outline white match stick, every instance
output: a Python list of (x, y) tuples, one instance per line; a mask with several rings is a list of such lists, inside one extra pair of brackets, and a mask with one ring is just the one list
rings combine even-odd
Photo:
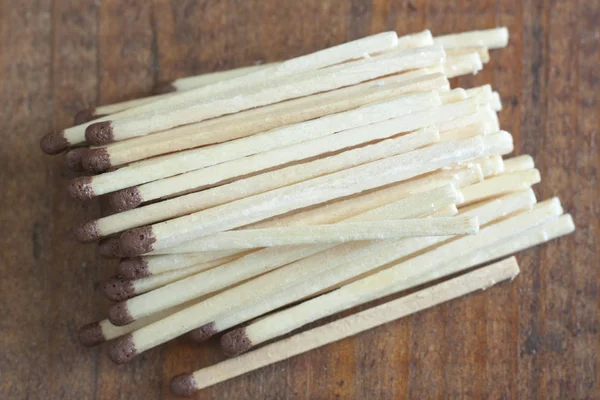
[(199, 370), (193, 373), (178, 375), (171, 382), (171, 389), (174, 394), (180, 396), (189, 396), (199, 390), (258, 369), (357, 334), (395, 320), (421, 311), (479, 290), (485, 290), (501, 282), (514, 279), (519, 273), (519, 267), (514, 257), (460, 276), (400, 298), (301, 333), (251, 352)]
[(470, 74), (474, 75), (483, 69), (483, 64), (478, 52), (463, 54), (452, 56), (448, 56), (444, 65), (444, 73), (448, 78), (452, 78), (463, 75)]
[(373, 300), (417, 286), (463, 270), (471, 266), (460, 261), (464, 254), (473, 253), (532, 228), (540, 225), (562, 213), (562, 208), (557, 200), (541, 203), (532, 210), (524, 212), (483, 229), (478, 235), (459, 238), (423, 254), (402, 262), (382, 271), (346, 285), (338, 289), (262, 319), (246, 327), (229, 333), (222, 338), (223, 350), (229, 355), (235, 355), (263, 342), (284, 334), (316, 320)]
[(515, 191), (523, 190), (535, 184), (539, 183), (541, 179), (539, 171), (535, 169), (505, 173), (503, 173), (497, 176), (491, 177), (479, 183), (463, 189), (462, 192), (464, 197), (464, 201), (460, 206), (465, 206), (489, 198), (498, 196), (507, 193)]
[[(427, 249), (448, 241), (448, 238), (430, 237), (380, 242), (373, 242), (357, 251), (348, 246), (341, 248), (345, 256), (336, 260), (334, 265), (329, 261), (327, 271), (323, 268), (320, 273), (292, 287), (280, 292), (276, 295), (269, 296), (254, 304), (246, 303), (241, 307), (192, 332), (195, 338), (209, 337), (213, 334), (307, 297), (342, 285), (346, 282), (354, 280), (367, 274), (371, 274), (391, 262), (420, 253)], [(463, 216), (479, 218), (482, 225), (490, 222), (516, 211), (530, 208), (535, 202), (534, 193), (530, 190), (499, 198), (495, 201), (480, 205), (469, 210), (463, 211)]]
[[(395, 32), (388, 32), (371, 36), (295, 58), (276, 65), (258, 70), (253, 73), (222, 81), (191, 90), (171, 95), (161, 103), (154, 102), (143, 106), (130, 109), (118, 114), (111, 116), (111, 120), (129, 118), (135, 115), (142, 115), (146, 112), (156, 112), (161, 109), (172, 107), (187, 101), (192, 102), (234, 90), (247, 87), (290, 75), (297, 74), (356, 59), (361, 59), (367, 54), (373, 54), (392, 49), (397, 46), (398, 39)], [(85, 130), (93, 124), (83, 124), (46, 137), (42, 140), (41, 147), (47, 153), (54, 154), (61, 151), (67, 147), (85, 142)]]
[(480, 59), (483, 63), (487, 63), (490, 61), (490, 57), (489, 52), (487, 47), (483, 46), (475, 46), (471, 47), (457, 47), (445, 48), (446, 53), (448, 57), (452, 57), (466, 54), (477, 53)]
[(437, 93), (433, 92), (417, 93), (403, 96), (397, 99), (365, 106), (353, 110), (330, 115), (313, 120), (287, 126), (239, 139), (202, 148), (189, 150), (135, 163), (117, 170), (92, 177), (85, 177), (73, 180), (70, 187), (71, 195), (82, 200), (142, 183), (170, 176), (262, 152), (299, 143), (377, 122), (423, 110), (439, 104)]
[(499, 49), (507, 46), (509, 37), (508, 29), (504, 27), (491, 29), (465, 32), (434, 37), (434, 43), (443, 45), (444, 47), (451, 48), (462, 47), (483, 46), (492, 49)]
[(84, 167), (93, 172), (100, 172), (109, 168), (158, 155), (241, 138), (283, 126), (301, 122), (348, 110), (368, 104), (393, 99), (407, 93), (447, 88), (448, 80), (439, 73), (429, 73), (427, 69), (422, 69), (328, 92), (313, 95), (225, 116), (211, 120), (179, 127), (170, 130), (115, 143), (89, 151), (83, 160)]
[(113, 277), (108, 279), (103, 286), (103, 292), (108, 299), (116, 302), (125, 300), (180, 280), (231, 262), (242, 256), (242, 254), (224, 258), (217, 260), (204, 263), (199, 263), (188, 267), (176, 269), (156, 275), (141, 278), (132, 280), (119, 277)]
[(504, 161), (500, 155), (494, 155), (487, 157), (482, 157), (468, 162), (479, 164), (481, 166), (482, 172), (485, 178), (497, 175), (505, 172)]
[(493, 110), (497, 112), (501, 111), (502, 107), (499, 95), (498, 93), (492, 90), (491, 85), (488, 84), (468, 89), (465, 90), (467, 97), (473, 97), (477, 98), (479, 103), (484, 104), (489, 104)]
[(475, 234), (478, 229), (477, 219), (457, 217), (458, 218), (447, 218), (392, 220), (375, 222), (343, 223), (332, 225), (315, 225), (304, 227), (288, 227), (242, 230), (223, 232), (206, 237), (196, 241), (197, 251), (207, 251), (231, 249), (246, 249), (304, 244), (341, 243), (354, 241), (391, 239), (426, 236), (443, 236), (459, 234)]
[[(425, 48), (387, 53), (354, 63), (342, 64), (336, 67), (313, 71), (279, 80), (273, 80), (225, 95), (184, 102), (175, 107), (168, 107), (120, 119), (93, 124), (86, 129), (86, 140), (93, 144), (103, 144), (144, 135), (249, 109), (352, 85), (407, 70), (426, 67), (438, 64), (446, 57), (442, 46), (431, 46)], [(183, 92), (180, 97), (204, 88)], [(167, 98), (164, 102), (171, 100), (174, 96)]]
[[(456, 168), (452, 167), (410, 180), (401, 182), (372, 192), (355, 196), (318, 207), (269, 220), (260, 222), (247, 226), (248, 229), (257, 229), (282, 226), (303, 226), (330, 223), (334, 223), (385, 205), (397, 200), (416, 194), (439, 188), (450, 183), (456, 188), (459, 189), (484, 180), (480, 166), (471, 162), (468, 166)], [(163, 250), (170, 253), (194, 253), (196, 241), (191, 241), (178, 246)], [(159, 251), (152, 254), (161, 253)]]
[(500, 130), (499, 122), (497, 114), (488, 103), (484, 105), (480, 105), (479, 111), (468, 116), (460, 117), (447, 122), (438, 124), (438, 129), (442, 132), (450, 131), (459, 128), (465, 127), (477, 123), (483, 122), (485, 126), (485, 131), (489, 133), (494, 133)]
[[(216, 184), (238, 176), (242, 176), (304, 158), (338, 150), (353, 143), (358, 144), (366, 142), (370, 138), (385, 138), (391, 131), (404, 132), (427, 126), (431, 124), (442, 125), (453, 119), (469, 113), (478, 107), (474, 99), (446, 105), (417, 112), (373, 125), (368, 125), (361, 128), (357, 128), (334, 135), (303, 142), (295, 145), (279, 148), (230, 161), (137, 186), (129, 188), (111, 195), (111, 203), (120, 208), (135, 206), (143, 202), (161, 198), (171, 197), (176, 194)], [(377, 127), (386, 129), (375, 129)]]
[[(282, 248), (265, 249), (245, 256), (236, 261), (207, 272), (192, 277), (120, 304), (112, 308), (109, 313), (111, 321), (118, 324), (124, 324), (161, 310), (166, 309), (194, 298), (264, 273), (287, 264), (287, 269), (293, 268), (290, 263), (338, 246), (339, 245), (319, 245), (289, 246)], [(452, 186), (445, 186), (426, 193), (410, 197), (363, 213), (347, 219), (346, 222), (381, 221), (390, 217), (399, 218), (410, 218), (426, 215), (444, 206), (458, 202), (456, 191)], [(317, 269), (323, 264), (319, 262)]]
[(124, 253), (133, 256), (157, 250), (175, 246), (181, 243), (218, 232), (232, 229), (298, 209), (411, 178), (465, 160), (481, 156), (485, 149), (483, 140), (479, 137), (439, 144), (341, 171), (235, 201), (168, 221), (128, 231), (121, 235), (120, 246)]
[(535, 168), (534, 159), (529, 155), (520, 155), (522, 156), (517, 156), (510, 158), (504, 160), (505, 167), (504, 169), (506, 173), (516, 172), (521, 171), (527, 170)]
[[(328, 174), (413, 150), (435, 142), (440, 138), (436, 129), (431, 128), (383, 141), (376, 144), (348, 151), (332, 156), (270, 172), (237, 181), (230, 184), (182, 196), (169, 200), (91, 221), (76, 229), (75, 234), (78, 240), (85, 242), (128, 229), (165, 220), (205, 209), (235, 200)], [(337, 142), (339, 147), (350, 147), (382, 137), (395, 135), (404, 125), (393, 119), (379, 124), (370, 125), (366, 128), (338, 133), (334, 138), (324, 141), (320, 147), (317, 142), (310, 146), (306, 146), (308, 151), (327, 148), (333, 151)], [(126, 202), (139, 193), (123, 192), (125, 198), (122, 202)], [(287, 151), (288, 154), (297, 155), (301, 150), (296, 151)], [(245, 157), (245, 163), (250, 164), (251, 160)], [(264, 158), (269, 159), (267, 154), (272, 152), (265, 152)], [(177, 192), (184, 191), (180, 187)], [(274, 153), (273, 158), (278, 159)], [(87, 235), (92, 232), (94, 236)]]

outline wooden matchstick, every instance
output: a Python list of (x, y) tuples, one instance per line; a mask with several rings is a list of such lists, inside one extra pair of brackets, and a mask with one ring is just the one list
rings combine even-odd
[(199, 370), (195, 372), (178, 375), (171, 382), (171, 391), (177, 396), (189, 396), (202, 389), (258, 369), (357, 334), (403, 317), (419, 312), (437, 305), (480, 290), (485, 290), (501, 282), (514, 279), (520, 273), (516, 258), (512, 258), (490, 265), (400, 298), (295, 335), (286, 339), (270, 344), (262, 348)]
[(472, 53), (462, 54), (447, 57), (444, 66), (444, 73), (448, 78), (452, 78), (468, 74), (475, 74), (483, 69), (483, 63), (477, 51)]
[(390, 100), (404, 94), (435, 89), (444, 89), (448, 84), (447, 78), (438, 73), (430, 73), (426, 68), (349, 87), (249, 110), (215, 119), (185, 126), (158, 133), (108, 145), (90, 150), (83, 159), (84, 167), (93, 172), (101, 172), (109, 168), (158, 155), (241, 138), (283, 126), (297, 123), (352, 109), (366, 104)]
[[(155, 112), (161, 109), (175, 106), (185, 101), (192, 102), (197, 101), (203, 97), (208, 98), (236, 89), (248, 87), (277, 78), (309, 71), (350, 60), (363, 58), (367, 54), (379, 53), (396, 47), (398, 40), (397, 36), (393, 31), (371, 36), (303, 56), (292, 59), (272, 67), (264, 68), (253, 73), (222, 81), (191, 90), (171, 95), (162, 102), (158, 103), (154, 102), (124, 111), (110, 117), (113, 121), (117, 119), (126, 119), (136, 115), (142, 115), (146, 112)], [(48, 154), (55, 154), (69, 147), (86, 141), (85, 130), (94, 123), (88, 123), (47, 135), (41, 140), (41, 149)], [(107, 135), (105, 139), (110, 139), (110, 132), (105, 129), (95, 130), (99, 137)], [(96, 127), (102, 127), (109, 124), (105, 124)]]
[(74, 148), (68, 151), (65, 155), (65, 166), (69, 169), (76, 172), (82, 172), (85, 170), (82, 163), (82, 160), (87, 152), (87, 148), (80, 147), (78, 148)]
[[(128, 229), (165, 220), (205, 209), (239, 199), (317, 177), (413, 150), (435, 142), (440, 138), (436, 129), (430, 128), (364, 147), (351, 150), (332, 156), (251, 177), (222, 186), (182, 196), (162, 202), (91, 221), (75, 229), (75, 234), (78, 240), (85, 242)], [(340, 133), (324, 143), (325, 146), (340, 143), (339, 147), (348, 147), (382, 137), (395, 135), (403, 125), (397, 123), (392, 119), (379, 124), (369, 125), (367, 128)], [(129, 191), (119, 193), (124, 195), (120, 204), (126, 203), (131, 204), (132, 197), (139, 198), (139, 192)], [(308, 147), (309, 151), (322, 147), (315, 143)], [(88, 236), (88, 232), (93, 232), (97, 236)], [(287, 151), (292, 155), (300, 152)], [(245, 163), (252, 163), (246, 157)]]
[(497, 114), (492, 108), (490, 104), (484, 104), (486, 105), (481, 105), (478, 111), (468, 116), (463, 117), (459, 117), (453, 120), (443, 123), (438, 124), (437, 126), (440, 132), (444, 132), (468, 126), (477, 123), (484, 123), (485, 127), (485, 132), (490, 133), (494, 133), (500, 130), (499, 122)]
[(321, 138), (271, 150), (173, 176), (116, 192), (110, 196), (111, 204), (120, 210), (130, 209), (144, 202), (160, 198), (167, 198), (183, 192), (195, 190), (229, 180), (236, 177), (246, 175), (308, 157), (335, 151), (354, 144), (363, 143), (371, 139), (384, 138), (394, 131), (398, 133), (420, 128), (431, 124), (442, 125), (456, 118), (469, 114), (477, 108), (476, 100), (472, 99), (425, 110), (383, 122), (377, 125), (373, 124)]
[(503, 160), (505, 165), (504, 172), (508, 173), (522, 171), (531, 169), (535, 168), (534, 159), (529, 155), (520, 155), (522, 156), (517, 156)]
[(199, 263), (188, 267), (176, 269), (156, 275), (134, 279), (127, 279), (119, 276), (110, 278), (103, 284), (103, 292), (108, 299), (115, 302), (122, 301), (183, 279), (228, 263), (242, 256), (241, 254), (203, 263)]
[[(356, 84), (407, 70), (426, 67), (438, 64), (446, 57), (442, 46), (431, 46), (426, 48), (384, 54), (354, 63), (346, 64), (302, 74), (279, 80), (275, 79), (240, 92), (231, 92), (229, 96), (213, 97), (182, 103), (177, 107), (169, 107), (120, 119), (93, 124), (86, 128), (85, 139), (91, 144), (100, 145), (169, 129), (180, 126), (275, 103)], [(180, 96), (204, 89), (200, 88), (189, 92), (183, 92)], [(171, 97), (163, 102), (169, 101)]]
[(118, 238), (107, 238), (99, 241), (98, 247), (98, 251), (100, 255), (104, 258), (112, 259), (126, 257), (126, 255), (121, 251)]
[(196, 240), (195, 245), (198, 252), (234, 249), (246, 249), (306, 244), (340, 243), (369, 240), (379, 240), (427, 236), (445, 236), (459, 234), (475, 234), (478, 229), (477, 219), (457, 217), (459, 218), (435, 218), (423, 220), (419, 219), (393, 220), (373, 222), (343, 223), (332, 225), (314, 225), (303, 227), (287, 227), (241, 230), (222, 232)]
[(228, 203), (171, 220), (167, 223), (160, 223), (128, 231), (120, 236), (120, 246), (125, 253), (131, 256), (137, 256), (151, 251), (175, 246), (181, 243), (218, 232), (232, 229), (288, 212), (367, 190), (404, 180), (462, 161), (480, 156), (485, 150), (484, 143), (480, 136), (469, 139), (439, 144), (348, 169)]
[(85, 124), (89, 122), (131, 109), (137, 107), (162, 100), (169, 95), (156, 95), (154, 96), (146, 97), (129, 100), (117, 103), (92, 107), (80, 110), (74, 117), (74, 126)]
[(549, 202), (540, 203), (530, 211), (526, 211), (482, 229), (478, 235), (458, 238), (406, 261), (402, 261), (387, 269), (348, 284), (334, 291), (309, 300), (260, 320), (250, 325), (224, 335), (221, 342), (225, 353), (230, 356), (246, 351), (254, 346), (298, 328), (308, 323), (358, 305), (456, 273), (473, 266), (469, 263), (462, 260), (465, 254), (472, 254), (540, 225), (562, 214), (562, 208), (556, 198)]
[[(274, 249), (265, 249), (261, 251), (252, 253), (233, 262), (215, 269), (189, 278), (169, 286), (113, 307), (109, 312), (111, 322), (121, 325), (155, 312), (161, 309), (165, 309), (197, 297), (264, 273), (285, 265), (287, 269), (302, 269), (298, 266), (290, 267), (291, 263), (321, 252), (338, 246), (338, 244), (314, 246), (290, 246)], [(445, 186), (432, 191), (400, 200), (346, 219), (346, 222), (379, 221), (392, 217), (400, 219), (423, 216), (449, 204), (458, 203), (457, 192), (450, 186)]]
[[(282, 226), (302, 226), (319, 224), (334, 223), (346, 218), (380, 207), (399, 199), (438, 188), (451, 183), (455, 187), (459, 189), (481, 181), (483, 177), (481, 167), (474, 161), (467, 166), (441, 170), (411, 180), (405, 181), (380, 189), (306, 210), (249, 225), (247, 229), (257, 229)], [(163, 250), (166, 254), (195, 253), (195, 241), (191, 241), (181, 245)], [(162, 253), (158, 251), (153, 254)]]
[(207, 252), (187, 254), (175, 254), (146, 256), (121, 259), (118, 268), (118, 274), (126, 279), (138, 279), (160, 274), (174, 270), (193, 266), (199, 264), (214, 261), (235, 255), (241, 252), (237, 251), (224, 251), (220, 252)]
[(472, 47), (461, 47), (445, 48), (446, 53), (448, 57), (450, 57), (467, 54), (476, 53), (478, 54), (480, 59), (483, 63), (487, 63), (490, 61), (490, 57), (489, 52), (487, 47), (483, 46), (474, 46)]
[(365, 106), (352, 110), (326, 116), (313, 120), (287, 126), (239, 139), (202, 148), (185, 151), (135, 163), (117, 170), (92, 177), (83, 177), (72, 181), (69, 190), (75, 198), (86, 199), (135, 185), (197, 169), (262, 152), (295, 144), (381, 121), (429, 108), (440, 103), (437, 93), (433, 91), (406, 95), (392, 100)]
[[(357, 252), (346, 249), (346, 259), (341, 259), (329, 268), (299, 284), (285, 290), (276, 295), (269, 296), (254, 304), (247, 303), (238, 310), (223, 316), (191, 333), (196, 339), (209, 336), (209, 332), (215, 333), (249, 320), (286, 305), (342, 285), (346, 282), (354, 280), (377, 271), (386, 265), (399, 259), (403, 260), (410, 256), (421, 253), (427, 249), (435, 248), (441, 243), (447, 242), (448, 238), (429, 237), (381, 242), (374, 242)], [(508, 214), (531, 207), (535, 202), (534, 193), (530, 190), (504, 197), (478, 206), (463, 212), (464, 216), (480, 218), (480, 224), (486, 224)]]
[(498, 196), (507, 193), (515, 191), (523, 190), (530, 187), (535, 184), (539, 183), (541, 179), (539, 171), (535, 169), (521, 171), (504, 173), (497, 176), (491, 177), (479, 183), (463, 189), (464, 200), (461, 206), (465, 206), (489, 198)]
[(486, 47), (489, 49), (497, 49), (506, 47), (508, 43), (509, 35), (508, 29), (504, 27), (491, 29), (465, 32), (434, 37), (434, 43), (440, 44), (447, 48), (482, 46)]

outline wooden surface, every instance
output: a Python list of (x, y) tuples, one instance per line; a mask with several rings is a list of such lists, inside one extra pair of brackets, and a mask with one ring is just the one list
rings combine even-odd
[(535, 189), (542, 199), (557, 194), (579, 229), (575, 234), (519, 256), (523, 274), (511, 285), (502, 285), (227, 382), (201, 392), (199, 398), (256, 399), (346, 399), (455, 398), (600, 399), (600, 273), (599, 262), (600, 208), (598, 127), (600, 123), (600, 5), (597, 0), (550, 1), (490, 0), (308, 0), (170, 0), (0, 0), (0, 247), (0, 399), (168, 399), (168, 381), (173, 375), (216, 362), (220, 357), (214, 342), (199, 347), (182, 338), (145, 354), (127, 366), (115, 367), (100, 348), (88, 349), (78, 346), (76, 335), (79, 325), (102, 317), (107, 305), (98, 291), (99, 282), (112, 273), (114, 266), (96, 256), (94, 247), (75, 244), (69, 233), (72, 225), (100, 213), (102, 204), (77, 204), (66, 195), (65, 182), (73, 175), (62, 166), (62, 158), (41, 155), (37, 142), (44, 133), (69, 126), (76, 111), (85, 106), (123, 100), (147, 94), (155, 82), (176, 77), (292, 57), (390, 28), (406, 34), (428, 27), (437, 33), (505, 25), (512, 31), (509, 49), (493, 53), (493, 60), (479, 76), (459, 79), (461, 86), (490, 82), (503, 96), (505, 108), (501, 115), (502, 127), (514, 134), (517, 152), (533, 154), (544, 181)]

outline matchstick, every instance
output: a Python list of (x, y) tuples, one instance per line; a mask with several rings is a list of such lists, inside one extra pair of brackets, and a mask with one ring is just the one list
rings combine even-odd
[(273, 343), (251, 352), (190, 373), (178, 375), (171, 382), (171, 391), (177, 396), (189, 396), (202, 389), (275, 363), (343, 339), (412, 314), (422, 311), (440, 304), (480, 290), (485, 290), (501, 282), (514, 279), (520, 272), (516, 259), (512, 257), (416, 292), (329, 323), (295, 335), (283, 340)]
[[(314, 246), (309, 245), (267, 249), (249, 254), (236, 261), (207, 272), (189, 278), (174, 284), (112, 307), (109, 313), (111, 322), (120, 325), (200, 296), (285, 265), (288, 270), (292, 267), (299, 270), (300, 266), (290, 267), (290, 263), (338, 246), (335, 244)], [(346, 222), (380, 221), (392, 217), (400, 219), (423, 216), (445, 206), (459, 201), (456, 190), (451, 186), (445, 186), (432, 191), (400, 200), (346, 219)]]
[(195, 244), (197, 251), (211, 251), (233, 249), (246, 249), (306, 244), (341, 243), (356, 241), (393, 239), (426, 236), (443, 236), (459, 234), (475, 234), (479, 228), (476, 218), (458, 218), (435, 218), (423, 220), (419, 219), (393, 220), (373, 222), (347, 223), (342, 223), (334, 225), (315, 225), (303, 227), (288, 227), (242, 230), (222, 232), (197, 240)]
[[(374, 242), (357, 252), (347, 248), (345, 259), (338, 259), (335, 264), (329, 263), (327, 269), (305, 281), (275, 295), (269, 296), (254, 304), (246, 303), (236, 311), (224, 315), (207, 325), (192, 332), (195, 338), (209, 337), (211, 333), (215, 333), (249, 320), (286, 305), (342, 285), (346, 282), (359, 279), (365, 275), (372, 274), (388, 264), (399, 259), (403, 260), (448, 241), (448, 238), (427, 237), (404, 240), (398, 240), (382, 242)], [(530, 190), (499, 198), (495, 201), (483, 204), (463, 212), (463, 216), (479, 218), (482, 225), (519, 210), (527, 209), (535, 203), (534, 193)]]
[[(438, 124), (437, 126), (440, 132), (444, 132), (471, 125), (471, 124), (483, 122), (485, 126), (485, 131), (489, 133), (494, 133), (500, 130), (499, 122), (497, 114), (492, 108), (490, 104), (484, 104), (486, 105), (481, 105), (478, 111), (468, 116), (455, 118), (455, 119), (447, 122)], [(468, 100), (477, 100), (472, 98)]]
[(504, 27), (491, 29), (465, 32), (434, 37), (434, 43), (443, 45), (444, 47), (449, 48), (481, 46), (487, 47), (489, 49), (497, 49), (506, 47), (508, 43), (509, 35), (508, 29)]
[[(169, 129), (180, 126), (275, 103), (348, 86), (408, 70), (427, 67), (438, 64), (446, 57), (442, 46), (431, 46), (426, 48), (384, 54), (355, 63), (341, 65), (336, 67), (314, 71), (279, 80), (270, 81), (240, 92), (233, 92), (229, 96), (207, 98), (197, 102), (185, 103), (178, 107), (169, 107), (120, 119), (93, 124), (86, 128), (85, 138), (91, 144), (100, 145)], [(194, 92), (195, 90), (181, 93), (181, 96)], [(170, 101), (171, 97), (164, 101)]]
[(424, 127), (433, 123), (441, 125), (472, 112), (477, 109), (477, 102), (473, 99), (420, 111), (404, 116), (354, 129), (296, 144), (259, 153), (173, 176), (116, 192), (110, 196), (111, 204), (120, 210), (130, 209), (144, 202), (162, 198), (167, 198), (186, 191), (193, 191), (237, 177), (247, 175), (288, 163), (320, 154), (331, 152), (379, 138), (380, 140), (393, 133), (405, 132)]
[(101, 172), (109, 168), (158, 155), (241, 138), (287, 125), (298, 123), (336, 113), (349, 110), (372, 103), (393, 99), (408, 93), (438, 89), (443, 90), (449, 85), (447, 79), (439, 73), (430, 73), (426, 68), (390, 77), (328, 92), (313, 95), (221, 117), (216, 119), (188, 125), (157, 133), (107, 145), (89, 151), (83, 159), (84, 167), (93, 172)]
[(476, 97), (480, 103), (489, 104), (493, 110), (497, 112), (501, 111), (502, 107), (499, 95), (498, 93), (492, 90), (491, 85), (488, 84), (464, 90), (468, 97)]
[(85, 170), (82, 164), (82, 160), (84, 156), (87, 152), (87, 148), (81, 147), (77, 148), (74, 148), (68, 151), (65, 155), (65, 166), (69, 169), (76, 172), (82, 172)]
[[(222, 186), (182, 196), (162, 202), (91, 221), (74, 230), (77, 239), (83, 242), (92, 241), (107, 235), (140, 226), (165, 220), (198, 211), (235, 200), (349, 168), (410, 151), (435, 142), (440, 138), (436, 129), (430, 128), (364, 147), (351, 150), (332, 156), (251, 177)], [(338, 134), (333, 138), (325, 142), (324, 146), (340, 143), (339, 147), (351, 147), (362, 142), (369, 142), (379, 137), (396, 135), (401, 126), (392, 119), (382, 123), (370, 125), (364, 129), (360, 129)], [(131, 203), (131, 197), (140, 198), (139, 193), (127, 191), (119, 194), (128, 193), (120, 203)], [(316, 143), (308, 147), (309, 151), (322, 147)], [(287, 151), (292, 155), (300, 152)], [(246, 157), (246, 163), (252, 163)]]
[[(366, 193), (353, 196), (349, 198), (287, 215), (246, 226), (247, 229), (257, 229), (282, 226), (303, 226), (321, 224), (334, 223), (385, 205), (397, 200), (416, 194), (439, 188), (451, 183), (455, 188), (459, 189), (483, 180), (481, 167), (474, 162), (467, 166), (440, 170), (411, 180), (405, 181)], [(194, 253), (196, 241), (190, 241), (178, 246), (169, 248), (164, 250), (167, 254)], [(159, 251), (152, 254), (162, 253)]]
[(517, 156), (510, 158), (504, 160), (505, 167), (504, 169), (506, 173), (516, 172), (521, 171), (527, 170), (535, 168), (534, 159), (529, 155), (520, 155), (522, 156)]
[(444, 73), (448, 78), (452, 78), (468, 74), (475, 74), (483, 69), (483, 63), (478, 53), (474, 52), (474, 53), (461, 54), (452, 56), (448, 56), (444, 64)]
[(464, 200), (461, 206), (465, 206), (489, 198), (515, 191), (523, 190), (530, 187), (535, 184), (539, 183), (541, 179), (539, 170), (535, 169), (521, 171), (504, 173), (497, 176), (491, 177), (479, 183), (463, 189)]
[(348, 169), (228, 203), (171, 220), (167, 222), (134, 229), (123, 233), (120, 238), (121, 249), (130, 256), (137, 256), (151, 251), (175, 246), (181, 243), (218, 232), (232, 229), (288, 212), (367, 190), (404, 180), (462, 161), (480, 156), (485, 150), (484, 143), (480, 137), (438, 144)]
[[(286, 76), (313, 70), (355, 59), (361, 59), (367, 54), (379, 53), (396, 47), (398, 40), (397, 36), (393, 31), (371, 36), (303, 56), (295, 58), (274, 66), (261, 69), (252, 73), (191, 90), (171, 95), (158, 104), (155, 102), (127, 110), (116, 115), (110, 116), (111, 120), (126, 119), (136, 115), (142, 115), (147, 112), (156, 112), (161, 109), (172, 107), (186, 101), (197, 101), (203, 97), (207, 98), (238, 88), (250, 87), (255, 84)], [(70, 128), (63, 131), (50, 134), (44, 137), (41, 142), (41, 149), (48, 154), (55, 154), (69, 147), (86, 141), (85, 130), (94, 123), (89, 123)]]
[(367, 302), (423, 284), (461, 271), (472, 266), (460, 259), (466, 254), (472, 254), (494, 244), (510, 238), (517, 234), (540, 225), (563, 213), (557, 198), (552, 201), (541, 203), (530, 211), (526, 211), (482, 229), (478, 235), (458, 238), (421, 255), (399, 263), (387, 269), (348, 284), (336, 290), (304, 302), (262, 319), (250, 325), (231, 332), (223, 336), (221, 342), (225, 353), (230, 356), (246, 351), (252, 347), (298, 328), (308, 323)]
[(160, 274), (174, 270), (193, 266), (197, 264), (206, 263), (218, 260), (241, 253), (237, 251), (223, 251), (221, 252), (209, 252), (185, 254), (160, 255), (125, 258), (121, 259), (118, 268), (118, 274), (126, 279), (138, 279)]
[(482, 157), (475, 160), (469, 161), (476, 163), (481, 166), (482, 172), (485, 178), (497, 175), (505, 172), (504, 161), (500, 155), (494, 155), (487, 157)]
[(114, 114), (140, 106), (159, 101), (167, 97), (169, 95), (156, 95), (154, 96), (146, 97), (129, 100), (117, 103), (92, 107), (80, 110), (74, 117), (74, 125), (81, 125), (97, 119), (107, 117)]
[(487, 47), (483, 46), (475, 46), (471, 47), (463, 47), (445, 48), (446, 53), (448, 57), (452, 57), (465, 54), (476, 53), (479, 55), (480, 60), (484, 63), (488, 63), (490, 60), (490, 56)]
[(242, 256), (241, 255), (227, 257), (216, 260), (203, 263), (199, 263), (188, 267), (176, 269), (156, 275), (141, 278), (132, 280), (121, 277), (111, 277), (103, 284), (103, 292), (108, 299), (115, 302), (119, 302), (164, 286), (202, 272), (212, 269), (221, 265), (229, 263)]
[(202, 148), (185, 151), (135, 163), (117, 170), (92, 177), (83, 177), (72, 181), (69, 190), (74, 197), (82, 200), (142, 183), (174, 175), (262, 152), (295, 144), (381, 121), (429, 108), (440, 103), (437, 93), (432, 91), (407, 95), (392, 100), (365, 106), (352, 110), (326, 116), (313, 120), (287, 126), (239, 139)]
[(98, 251), (101, 257), (110, 259), (126, 257), (126, 255), (121, 251), (118, 238), (107, 238), (99, 241), (98, 246)]

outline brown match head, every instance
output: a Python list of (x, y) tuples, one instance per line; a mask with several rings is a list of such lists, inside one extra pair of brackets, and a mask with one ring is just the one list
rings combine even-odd
[(82, 164), (82, 159), (87, 150), (86, 148), (75, 148), (68, 151), (65, 156), (65, 166), (70, 170), (77, 172), (83, 172), (84, 170)]
[(83, 109), (76, 113), (76, 114), (74, 118), (74, 125), (80, 125), (88, 122), (98, 118), (99, 117), (95, 115), (95, 110), (94, 106), (89, 108)]
[(104, 258), (109, 258), (111, 259), (124, 257), (119, 244), (119, 239), (115, 238), (109, 238), (100, 241), (98, 247), (100, 255)]
[(69, 147), (69, 143), (64, 136), (64, 132), (62, 130), (61, 132), (48, 134), (43, 137), (40, 142), (40, 147), (44, 153), (53, 155), (61, 152)]
[(80, 343), (86, 347), (90, 347), (95, 346), (106, 341), (106, 339), (103, 334), (99, 322), (92, 322), (81, 327), (78, 334)]
[(209, 340), (213, 336), (219, 332), (216, 330), (214, 322), (210, 323), (205, 325), (199, 328), (193, 330), (189, 333), (189, 337), (193, 340), (197, 342), (203, 342)]
[(92, 199), (95, 195), (92, 186), (91, 187), (92, 178), (88, 176), (76, 178), (70, 181), (68, 188), (70, 195), (74, 198), (79, 200), (84, 201)]
[(112, 124), (112, 121), (103, 121), (101, 122), (95, 123), (88, 126), (85, 131), (85, 135), (86, 141), (94, 145), (102, 145), (107, 144), (113, 141), (114, 139)]
[(252, 347), (252, 343), (246, 334), (245, 328), (239, 328), (225, 334), (221, 338), (221, 347), (224, 354), (228, 357), (233, 357), (242, 353), (248, 350)]
[(115, 341), (109, 346), (108, 353), (109, 358), (116, 364), (123, 364), (133, 359), (136, 355), (136, 350), (132, 335), (129, 334)]
[(155, 85), (152, 92), (156, 95), (163, 94), (171, 93), (176, 91), (176, 87), (174, 86), (172, 82), (168, 81), (164, 82), (160, 82)]
[(153, 234), (152, 227), (150, 226), (145, 226), (143, 227), (137, 228), (124, 232), (119, 239), (120, 247), (124, 254), (130, 257), (138, 256), (149, 252), (153, 250), (152, 244), (156, 241)]
[(103, 287), (103, 291), (105, 295), (108, 299), (112, 301), (119, 302), (127, 299), (135, 295), (135, 289), (133, 284), (130, 280), (120, 277), (117, 276), (109, 278), (104, 284)]
[(135, 320), (128, 310), (127, 302), (125, 301), (113, 305), (109, 308), (108, 318), (110, 322), (117, 326), (124, 326), (129, 324)]
[(125, 258), (121, 260), (118, 269), (119, 274), (125, 278), (130, 279), (138, 279), (150, 276), (151, 274), (148, 268), (148, 263), (140, 257), (132, 257), (130, 258)]
[(99, 232), (97, 222), (96, 220), (92, 220), (80, 225), (75, 227), (73, 230), (74, 235), (77, 241), (81, 243), (90, 243), (99, 239), (101, 236)]
[(198, 389), (195, 381), (193, 375), (194, 374), (185, 373), (172, 378), (171, 383), (170, 382), (171, 391), (174, 395), (179, 396), (185, 397), (190, 396), (195, 393)]
[(93, 149), (89, 149), (86, 153), (83, 154), (81, 162), (83, 168), (87, 171), (94, 173), (99, 173), (103, 172), (107, 170), (111, 167), (110, 156), (106, 148), (97, 148)]
[(135, 208), (141, 204), (142, 200), (141, 196), (137, 187), (131, 187), (126, 189), (120, 190), (116, 192), (111, 193), (108, 197), (109, 199), (109, 203), (114, 210), (120, 212), (126, 211)]

